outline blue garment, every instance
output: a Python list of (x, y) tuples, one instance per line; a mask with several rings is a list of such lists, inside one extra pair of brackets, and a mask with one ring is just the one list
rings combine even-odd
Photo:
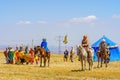
[(68, 53), (67, 49), (64, 53), (64, 58), (67, 58), (68, 56), (69, 51)]
[(47, 46), (47, 42), (45, 41), (44, 40), (41, 44), (42, 49), (43, 47), (48, 53), (49, 50)]

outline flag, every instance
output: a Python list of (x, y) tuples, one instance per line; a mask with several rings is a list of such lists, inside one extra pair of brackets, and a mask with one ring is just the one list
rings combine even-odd
[(63, 41), (64, 44), (67, 44), (68, 42), (68, 36), (66, 34)]

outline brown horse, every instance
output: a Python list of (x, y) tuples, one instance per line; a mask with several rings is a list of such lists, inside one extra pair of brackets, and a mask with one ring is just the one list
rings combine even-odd
[(34, 47), (34, 48), (38, 54), (40, 58), (40, 67), (42, 67), (42, 58), (44, 61), (44, 67), (46, 67), (46, 62), (48, 59), (48, 67), (50, 63), (50, 52), (46, 52), (44, 48), (42, 48), (39, 46), (36, 47)]
[[(27, 64), (32, 63), (30, 64), (34, 63), (30, 61), (32, 57), (30, 54), (26, 54), (22, 55), (18, 55), (18, 59), (16, 60), (16, 64), (21, 64), (26, 63)], [(24, 61), (21, 61), (22, 60)]]
[(98, 66), (97, 67), (99, 68), (99, 63), (101, 58), (101, 66), (100, 67), (102, 67), (103, 59), (107, 68), (107, 63), (109, 62), (107, 62), (110, 55), (109, 56), (110, 53), (107, 48), (104, 48), (102, 52), (101, 53), (99, 49), (97, 53), (98, 62)]

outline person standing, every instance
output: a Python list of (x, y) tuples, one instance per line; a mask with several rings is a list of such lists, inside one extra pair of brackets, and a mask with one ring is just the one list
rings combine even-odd
[(68, 58), (68, 56), (69, 52), (67, 48), (64, 52), (64, 62), (67, 62)]
[(9, 63), (8, 58), (8, 48), (6, 48), (5, 52), (4, 50), (5, 61), (6, 59), (6, 63), (7, 65)]
[(72, 46), (70, 53), (70, 59), (72, 63), (74, 60), (74, 56), (75, 52), (73, 47)]
[(29, 50), (27, 45), (25, 48), (25, 54), (29, 54)]
[(36, 49), (36, 45), (34, 48), (34, 56), (36, 64), (38, 64), (39, 58), (38, 53)]
[(7, 49), (9, 49), (8, 53), (9, 63), (12, 64), (13, 64), (14, 52), (13, 48), (11, 46)]
[(34, 61), (34, 52), (32, 48), (31, 47), (29, 52), (31, 56), (31, 57), (30, 61), (32, 65)]
[(15, 64), (19, 64), (19, 55), (18, 48), (17, 46), (15, 51), (14, 51), (15, 63)]

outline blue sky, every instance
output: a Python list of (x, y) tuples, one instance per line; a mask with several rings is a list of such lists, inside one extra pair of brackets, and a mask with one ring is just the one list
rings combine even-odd
[[(90, 42), (90, 44), (94, 44), (93, 43), (104, 35), (106, 36), (117, 43), (120, 44), (120, 32), (119, 28), (120, 24), (120, 1), (118, 0), (0, 0), (0, 37), (1, 37), (0, 41), (0, 45), (22, 45), (20, 44), (31, 45), (32, 38), (33, 39), (35, 45), (39, 45), (42, 39), (42, 38), (46, 38), (48, 42), (48, 46), (58, 46), (58, 37), (59, 35), (63, 37), (63, 36), (68, 35), (68, 41), (69, 41), (67, 45), (72, 46), (74, 46), (81, 43), (82, 37), (85, 34), (87, 34), (89, 38)], [(63, 42), (62, 45), (64, 46)]]

